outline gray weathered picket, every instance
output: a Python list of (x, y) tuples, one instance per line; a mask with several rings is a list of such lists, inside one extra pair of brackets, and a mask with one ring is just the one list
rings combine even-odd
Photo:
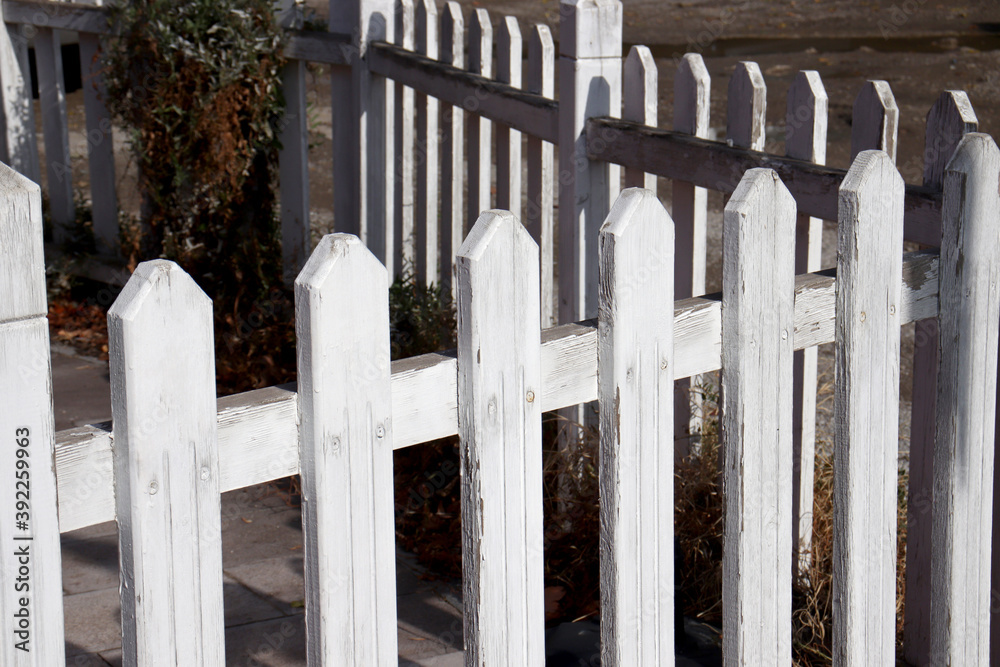
[[(511, 212), (519, 219), (521, 218), (522, 180), (521, 133), (517, 130), (499, 123), (496, 128), (497, 164), (496, 195), (497, 207)], [(522, 61), (523, 41), (517, 19), (508, 15), (500, 22), (499, 31), (497, 67), (497, 80), (516, 88), (522, 88)]]
[[(527, 177), (526, 189), (527, 199), (524, 223), (540, 249), (541, 316), (543, 327), (549, 327), (556, 324), (554, 281), (554, 203), (555, 199), (554, 148), (552, 144), (536, 136), (528, 135), (526, 145)], [(550, 30), (545, 24), (537, 24), (531, 31), (527, 72), (525, 78), (525, 89), (548, 98), (554, 97), (555, 49)]]
[[(466, 217), (469, 221), (478, 219), (480, 212), (491, 208), (492, 123), (485, 116), (473, 114), (478, 105), (478, 100), (471, 99), (465, 109), (469, 112), (467, 131), (467, 206)], [(486, 78), (492, 78), (493, 30), (487, 9), (477, 8), (470, 16), (470, 23), (468, 33), (468, 70)]]

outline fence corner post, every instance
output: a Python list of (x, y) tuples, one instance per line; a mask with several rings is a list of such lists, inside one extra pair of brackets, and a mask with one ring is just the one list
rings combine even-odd
[(622, 68), (621, 62), (623, 9), (620, 0), (562, 0), (560, 7), (559, 74), (560, 79), (559, 194), (559, 321), (564, 323), (597, 316), (598, 250), (598, 231), (619, 192), (620, 172), (619, 166), (588, 160), (585, 131), (587, 118), (620, 115)]
[[(4, 444), (0, 461), (0, 503), (6, 510), (0, 525), (0, 579), (5, 585), (0, 600), (4, 637), (0, 644), (0, 664), (36, 667), (64, 664), (65, 656), (61, 563), (54, 455), (54, 424), (42, 233), (41, 199), (39, 186), (0, 163), (0, 204), (5, 210), (0, 222), (0, 292), (6, 296), (0, 301), (0, 432)], [(15, 588), (15, 582), (26, 584), (26, 589)]]

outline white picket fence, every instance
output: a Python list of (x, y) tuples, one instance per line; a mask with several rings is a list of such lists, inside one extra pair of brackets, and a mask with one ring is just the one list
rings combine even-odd
[[(764, 126), (765, 82), (755, 63), (740, 63), (729, 82), (726, 142), (708, 141), (709, 75), (699, 55), (689, 54), (676, 61), (673, 132), (656, 128), (656, 70), (648, 49), (636, 46), (622, 59), (620, 2), (600, 0), (561, 3), (559, 58), (548, 26), (534, 26), (525, 40), (515, 19), (506, 16), (498, 25), (494, 66), (493, 26), (485, 9), (464, 18), (457, 3), (446, 3), (439, 13), (433, 0), (331, 0), (331, 33), (290, 32), (284, 76), (288, 110), (282, 127), (281, 200), (286, 275), (292, 280), (310, 254), (305, 63), (331, 64), (336, 188), (335, 220), (339, 230), (356, 233), (393, 276), (404, 261), (412, 262), (422, 280), (452, 282), (469, 222), (494, 205), (515, 212), (539, 248), (539, 326), (566, 323), (543, 333), (541, 410), (555, 409), (597, 399), (594, 317), (598, 315), (599, 230), (619, 192), (619, 164), (625, 185), (656, 189), (657, 176), (673, 179), (673, 294), (678, 300), (678, 345), (693, 345), (690, 359), (678, 347), (672, 442), (682, 449), (690, 428), (688, 378), (722, 366), (719, 301), (685, 298), (705, 293), (707, 188), (735, 196), (745, 172), (759, 166), (776, 172), (795, 202), (794, 274), (818, 271), (822, 219), (838, 220), (846, 171), (825, 167), (827, 97), (817, 72), (800, 72), (787, 97), (784, 157), (771, 154)], [(90, 174), (114, 173), (108, 115), (100, 100), (96, 50), (107, 26), (102, 8), (70, 3), (4, 0), (0, 7), (7, 29), (0, 31), (0, 84), (5, 122), (0, 157), (37, 182), (40, 169), (27, 77), (27, 38), (35, 39), (49, 198), (56, 230), (73, 218), (70, 154), (58, 29), (78, 30), (83, 57)], [(932, 524), (927, 514), (937, 503), (935, 435), (939, 393), (936, 370), (947, 361), (939, 356), (937, 306), (914, 306), (919, 345), (915, 348), (907, 553), (906, 660), (930, 665), (932, 628)], [(220, 489), (233, 489), (300, 471), (295, 392), (286, 387), (219, 400)], [(814, 274), (797, 280), (797, 294), (827, 308), (798, 325), (790, 384), (792, 396), (789, 460), (792, 489), (790, 559), (810, 545), (816, 384), (816, 343), (833, 340), (833, 279)], [(922, 185), (903, 187), (903, 238), (941, 246), (944, 168), (963, 135), (976, 131), (977, 119), (964, 92), (947, 91), (928, 114)], [(394, 448), (458, 432), (456, 358), (432, 355), (393, 365)], [(111, 434), (96, 427), (56, 435), (63, 531), (116, 517), (111, 481)], [(886, 82), (867, 82), (853, 107), (852, 154), (878, 148), (895, 160), (898, 111)], [(117, 234), (117, 205), (113, 179), (91, 178), (93, 217), (98, 240), (112, 248)], [(937, 268), (937, 259), (920, 253), (904, 261), (904, 287)], [(36, 292), (18, 322), (42, 315)], [(557, 283), (553, 259), (557, 232), (560, 270)], [(885, 231), (873, 238), (876, 246), (889, 246)], [(553, 99), (555, 74), (560, 75), (560, 100)], [(36, 374), (44, 369), (39, 356), (28, 365)], [(667, 263), (654, 263), (646, 271), (666, 272)], [(988, 591), (989, 576), (970, 579)]]
[(0, 167), (0, 290), (11, 297), (0, 303), (0, 427), (10, 443), (0, 464), (0, 545), (2, 665), (42, 667), (64, 664), (59, 533), (116, 518), (119, 527), (123, 662), (127, 665), (220, 665), (224, 663), (220, 493), (294, 473), (302, 476), (307, 657), (312, 665), (391, 665), (396, 659), (392, 450), (457, 432), (461, 437), (465, 643), (467, 665), (543, 665), (541, 412), (596, 399), (600, 405), (602, 666), (673, 665), (673, 381), (721, 368), (725, 464), (724, 651), (726, 665), (791, 665), (792, 505), (792, 383), (794, 351), (833, 340), (837, 349), (834, 533), (835, 665), (893, 664), (895, 649), (898, 393), (901, 324), (939, 316), (942, 329), (937, 399), (929, 637), (933, 664), (988, 665), (993, 465), (1000, 278), (1000, 152), (988, 134), (964, 137), (944, 176), (941, 252), (902, 253), (904, 183), (884, 151), (862, 151), (840, 187), (837, 277), (794, 271), (796, 204), (774, 170), (752, 169), (742, 178), (726, 208), (723, 297), (673, 300), (674, 222), (651, 191), (624, 190), (600, 231), (598, 321), (541, 329), (538, 247), (512, 212), (484, 211), (457, 254), (458, 354), (432, 354), (390, 363), (387, 270), (354, 235), (329, 234), (314, 251), (295, 284), (299, 388), (276, 387), (216, 400), (211, 302), (180, 268), (164, 259), (140, 264), (108, 314), (114, 427), (91, 426), (54, 435), (39, 187), (6, 166)]

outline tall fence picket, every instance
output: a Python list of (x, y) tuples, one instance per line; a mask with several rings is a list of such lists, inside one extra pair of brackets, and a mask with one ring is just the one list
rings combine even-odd
[(282, 79), (285, 108), (280, 131), (279, 173), (283, 279), (286, 285), (291, 285), (307, 258), (311, 247), (310, 202), (308, 160), (309, 135), (306, 94), (306, 62), (299, 60), (289, 60), (282, 68)]
[[(542, 326), (547, 328), (556, 324), (554, 284), (554, 201), (555, 191), (554, 168), (554, 148), (552, 144), (530, 134), (526, 142), (527, 182), (527, 204), (524, 223), (540, 249), (541, 317)], [(550, 99), (554, 97), (555, 51), (551, 33), (547, 25), (538, 24), (533, 27), (529, 41), (528, 69), (525, 84), (527, 90)]]
[[(465, 210), (463, 206), (464, 176), (464, 110), (459, 107), (444, 104), (442, 111), (441, 172), (441, 265), (440, 274), (442, 286), (448, 288), (454, 298), (455, 294), (453, 278), (453, 259), (465, 236), (464, 230)], [(441, 15), (441, 61), (458, 69), (465, 69), (464, 48), (465, 40), (464, 21), (460, 6), (457, 2), (449, 1), (445, 5)]]
[[(439, 260), (438, 249), (439, 219), (438, 182), (439, 174), (439, 121), (440, 105), (437, 99), (418, 92), (415, 96), (416, 116), (416, 191), (414, 224), (415, 228), (416, 262), (415, 270), (417, 278), (425, 284), (438, 283)], [(416, 51), (434, 60), (438, 60), (438, 19), (437, 6), (435, 0), (418, 0), (415, 12), (415, 41)]]
[(0, 301), (0, 429), (5, 443), (0, 468), (0, 492), (5, 513), (0, 523), (0, 580), (5, 588), (0, 598), (0, 615), (4, 620), (4, 638), (0, 645), (0, 663), (14, 667), (40, 667), (65, 665), (62, 577), (54, 453), (54, 426), (42, 224), (41, 196), (39, 186), (0, 163), (0, 205), (5, 213), (0, 218), (0, 292), (6, 296)]
[[(521, 216), (522, 180), (521, 132), (499, 123), (496, 128), (497, 160), (497, 207), (512, 212), (519, 220)], [(497, 80), (518, 89), (522, 87), (522, 63), (523, 41), (517, 19), (511, 16), (505, 16), (501, 22), (499, 28), (497, 71)]]
[[(915, 322), (911, 404), (906, 572), (906, 596), (904, 630), (904, 652), (907, 660), (916, 665), (927, 665), (930, 659), (931, 539), (932, 521), (928, 511), (933, 502), (933, 468), (937, 383), (939, 355), (938, 317)], [(965, 92), (947, 91), (941, 94), (927, 116), (924, 157), (924, 186), (941, 189), (946, 164), (964, 134), (976, 131), (978, 122)]]
[[(492, 180), (491, 175), (492, 153), (491, 131), (492, 123), (483, 116), (470, 113), (468, 127), (467, 156), (468, 186), (468, 202), (467, 219), (476, 221), (482, 211), (490, 209)], [(470, 16), (468, 70), (487, 78), (492, 78), (493, 30), (487, 10), (478, 7)], [(467, 110), (474, 111), (478, 104), (478, 99), (472, 102)]]
[[(657, 127), (658, 97), (658, 74), (656, 65), (651, 52), (647, 46), (632, 46), (624, 64), (622, 119), (638, 122), (650, 127)], [(646, 173), (636, 169), (624, 169), (624, 187), (641, 187), (657, 193), (657, 178), (655, 174)]]
[[(797, 559), (793, 566), (798, 573), (807, 573), (811, 558), (811, 546), (816, 424), (816, 401), (818, 374), (818, 348), (812, 347), (795, 352), (793, 375), (793, 444), (792, 547)], [(786, 115), (786, 152), (787, 156), (825, 165), (828, 112), (828, 98), (818, 71), (800, 71), (788, 92)], [(798, 215), (796, 222), (795, 257), (795, 274), (810, 273), (820, 270), (822, 250), (823, 220), (806, 215)]]
[(70, 227), (75, 219), (75, 206), (73, 196), (72, 167), (69, 146), (69, 133), (60, 36), (51, 28), (38, 28), (35, 38), (35, 46), (40, 106), (42, 118), (49, 205), (53, 226), (53, 238), (62, 244), (67, 241), (71, 232)]
[(122, 656), (124, 665), (222, 664), (225, 660), (220, 492), (212, 303), (189, 276), (173, 262), (158, 260), (141, 263), (108, 313), (108, 322), (114, 449), (114, 482), (121, 568)]
[(788, 259), (794, 252), (796, 210), (794, 201), (774, 171), (753, 168), (747, 172), (725, 208), (724, 221), (722, 335), (722, 441), (724, 453), (725, 534), (723, 556), (723, 655), (726, 665), (791, 665), (792, 501), (792, 385), (795, 271)]
[[(413, 88), (399, 83), (392, 83), (395, 90), (395, 146), (394, 185), (396, 205), (392, 212), (395, 230), (395, 267), (414, 267), (416, 254), (414, 226), (414, 145), (415, 123), (415, 97)], [(414, 0), (395, 0), (394, 18), (396, 25), (395, 40), (397, 45), (408, 51), (413, 51), (415, 42), (414, 11)]]
[(465, 617), (465, 664), (469, 667), (480, 665), (522, 665), (540, 667), (544, 662), (542, 480), (541, 444), (540, 321), (537, 247), (519, 221), (509, 212), (487, 211), (479, 218), (457, 256), (458, 308), (458, 384), (462, 479), (463, 580)]
[[(704, 294), (707, 257), (707, 190), (681, 180), (674, 180), (672, 188), (673, 216), (675, 227), (675, 298), (685, 298)], [(704, 138), (708, 136), (711, 86), (710, 76), (700, 54), (688, 53), (680, 60), (674, 82), (674, 131)], [(675, 382), (674, 435), (676, 453), (680, 459), (690, 454), (692, 434), (702, 431), (701, 421), (696, 406), (701, 404), (701, 394), (692, 391), (693, 378), (684, 378)]]
[(898, 424), (901, 289), (903, 225), (903, 181), (888, 155), (881, 151), (864, 151), (857, 156), (840, 189), (836, 322), (836, 364), (834, 470), (833, 603), (838, 612), (833, 621), (834, 665), (892, 664), (895, 659), (895, 619)]
[(866, 82), (856, 99), (852, 110), (851, 155), (852, 162), (860, 152), (867, 150), (883, 150), (895, 163), (898, 134), (899, 110), (888, 83), (880, 80)]
[(93, 232), (100, 252), (109, 255), (119, 254), (118, 202), (116, 188), (116, 175), (111, 117), (104, 102), (106, 96), (102, 73), (101, 46), (97, 35), (79, 32), (79, 42), (86, 127)]
[(934, 450), (934, 491), (932, 541), (931, 664), (984, 665), (989, 663), (991, 592), (991, 551), (993, 481), (997, 359), (1000, 324), (1000, 239), (996, 225), (1000, 202), (1000, 152), (990, 135), (972, 134), (962, 139), (944, 174), (940, 287), (940, 339), (949, 343), (940, 348), (940, 372), (938, 378), (936, 443)]
[[(307, 658), (310, 665), (384, 665), (397, 662), (393, 507), (388, 272), (355, 236), (339, 234), (325, 236), (295, 282), (300, 428), (300, 465), (303, 490), (303, 515)], [(335, 521), (337, 516), (350, 516), (349, 523)]]
[(766, 115), (766, 86), (758, 65), (754, 62), (743, 61), (738, 63), (730, 79), (728, 87), (727, 114), (727, 138), (735, 146), (763, 152), (766, 139), (765, 127)]
[(674, 665), (674, 627), (673, 460), (672, 416), (673, 402), (673, 309), (651, 306), (673, 301), (673, 223), (653, 191), (632, 188), (622, 192), (602, 229), (600, 241), (601, 276), (599, 309), (598, 374), (601, 413), (600, 429), (602, 665), (609, 667), (640, 665)]

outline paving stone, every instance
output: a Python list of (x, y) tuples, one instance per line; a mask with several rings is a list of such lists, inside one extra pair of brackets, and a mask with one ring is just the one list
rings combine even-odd
[(224, 576), (223, 582), (225, 625), (228, 627), (271, 619), (286, 615), (277, 602), (273, 603), (265, 596), (260, 595), (228, 576)]
[(81, 539), (72, 534), (62, 535), (62, 552), (63, 589), (65, 594), (74, 594), (110, 588), (118, 589), (119, 579), (118, 539), (116, 530), (114, 533)]
[(67, 647), (67, 656), (81, 653), (120, 649), (121, 645), (121, 613), (119, 593), (117, 587), (102, 590), (64, 596), (65, 636)]

